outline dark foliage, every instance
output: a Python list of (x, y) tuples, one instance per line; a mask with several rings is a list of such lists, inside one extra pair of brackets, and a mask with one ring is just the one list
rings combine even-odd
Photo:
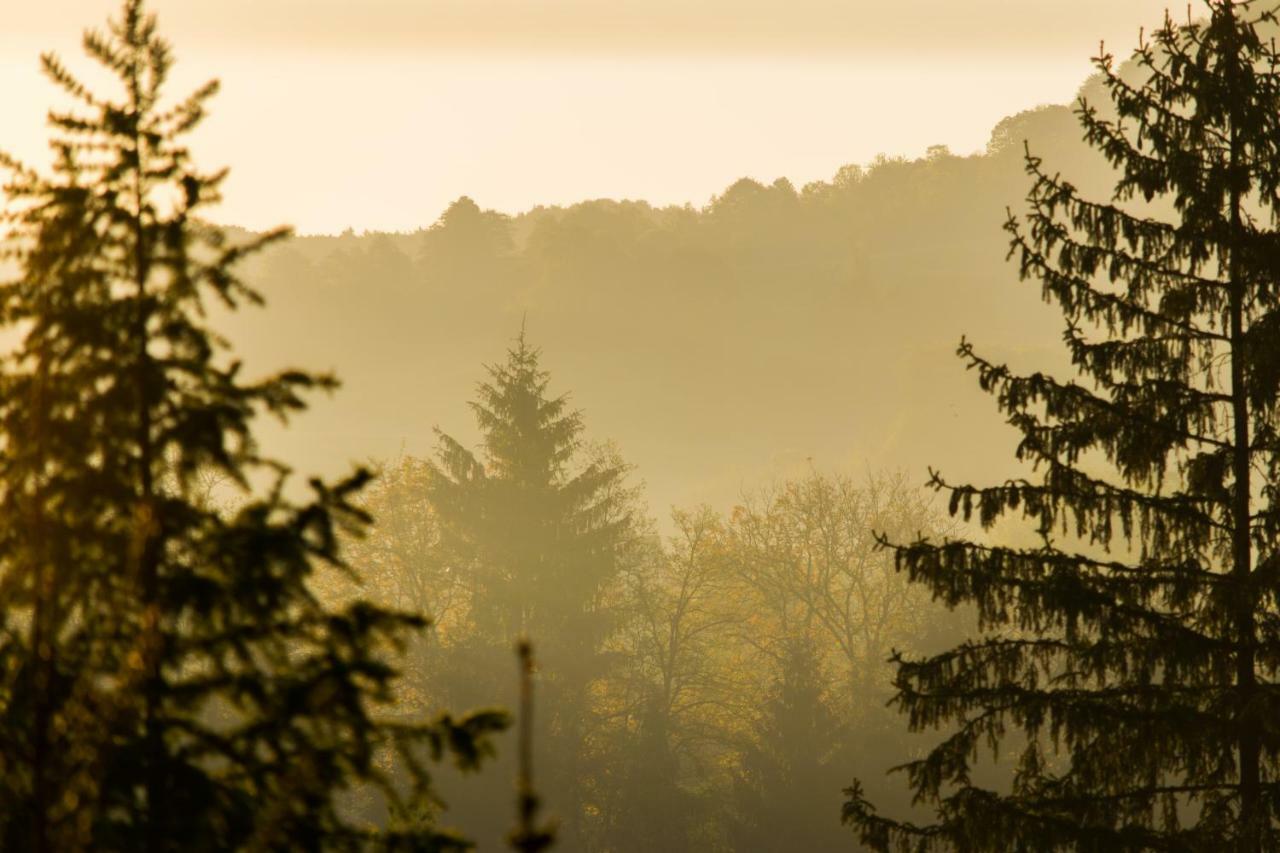
[(835, 820), (838, 791), (848, 755), (841, 749), (849, 737), (823, 690), (827, 680), (818, 665), (819, 655), (812, 641), (793, 640), (786, 652), (782, 669), (769, 694), (761, 702), (760, 716), (742, 758), (742, 766), (735, 782), (735, 817), (729, 834), (733, 850), (784, 853), (795, 850), (820, 851), (848, 849), (848, 839)]
[[(1016, 373), (962, 342), (960, 354), (1023, 437), (1016, 453), (1039, 473), (995, 487), (952, 486), (935, 473), (933, 485), (951, 493), (951, 511), (989, 526), (1007, 512), (1033, 521), (1043, 544), (1027, 550), (956, 540), (895, 545), (899, 568), (947, 602), (976, 604), (987, 634), (932, 658), (898, 661), (897, 702), (915, 729), (948, 728), (949, 736), (905, 770), (919, 799), (936, 810), (934, 822), (915, 826), (879, 816), (855, 783), (845, 815), (874, 849), (995, 851), (1270, 850), (1280, 845), (1280, 719), (1276, 677), (1280, 660), (1274, 574), (1280, 564), (1277, 419), (1277, 212), (1280, 207), (1280, 76), (1275, 49), (1258, 31), (1272, 16), (1255, 4), (1213, 0), (1205, 23), (1166, 24), (1134, 53), (1139, 75), (1120, 75), (1107, 54), (1096, 60), (1111, 102), (1108, 113), (1084, 100), (1077, 110), (1087, 141), (1118, 167), (1113, 201), (1095, 204), (1029, 154), (1030, 214), (1008, 223), (1020, 269), (1066, 317), (1065, 343), (1082, 382)], [(984, 745), (999, 759), (1011, 746), (1022, 751), (1007, 789), (980, 785), (974, 778)]]
[[(0, 371), (0, 822), (0, 846), (13, 850), (148, 850), (461, 848), (465, 841), (429, 826), (382, 832), (352, 819), (342, 799), (360, 786), (372, 786), (396, 808), (431, 796), (424, 761), (449, 752), (470, 767), (486, 752), (485, 736), (505, 722), (499, 713), (392, 725), (376, 716), (398, 674), (390, 657), (423, 620), (358, 601), (340, 610), (323, 605), (311, 584), (321, 570), (348, 571), (337, 548), (340, 531), (360, 531), (369, 521), (351, 502), (368, 478), (362, 471), (334, 484), (313, 480), (307, 499), (292, 499), (284, 466), (260, 454), (251, 427), (261, 413), (285, 418), (303, 409), (305, 393), (335, 387), (331, 378), (293, 370), (249, 382), (204, 317), (209, 302), (232, 308), (261, 300), (237, 275), (237, 262), (285, 235), (281, 231), (238, 242), (200, 217), (218, 198), (223, 175), (197, 170), (181, 140), (201, 119), (215, 83), (172, 105), (161, 102), (172, 54), (139, 0), (128, 0), (107, 31), (87, 33), (83, 47), (120, 85), (114, 97), (92, 93), (53, 55), (43, 57), (44, 71), (77, 105), (72, 111), (51, 113), (56, 167), (48, 178), (11, 161), (11, 250), (21, 272), (0, 289), (2, 321), (22, 336)], [(394, 753), (413, 784), (394, 786), (384, 767)]]

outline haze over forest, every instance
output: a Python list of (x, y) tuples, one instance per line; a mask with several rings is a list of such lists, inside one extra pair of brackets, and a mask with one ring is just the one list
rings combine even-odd
[[(0, 786), (0, 847), (176, 850), (179, 838), (209, 838), (208, 848), (642, 851), (1208, 850), (1229, 836), (1250, 853), (1280, 842), (1280, 621), (1269, 580), (1280, 567), (1280, 370), (1275, 211), (1280, 209), (1280, 23), (1257, 3), (1210, 0), (1174, 23), (1160, 2), (947, 2), (466, 0), (125, 0), (114, 28), (72, 40), (102, 12), (92, 0), (21, 5), (0, 35), (9, 236), (0, 306), (0, 623), (0, 759), (26, 762)], [(165, 98), (226, 78), (166, 112), (152, 88), (170, 69), (149, 11), (178, 58)], [(36, 53), (52, 48), (42, 71), (82, 111), (68, 114), (38, 81)]]
[[(229, 316), (225, 327), (252, 370), (296, 364), (335, 369), (344, 387), (283, 429), (264, 424), (268, 445), (303, 470), (338, 475), (353, 457), (396, 470), (390, 494), (403, 487), (406, 468), (436, 453), (436, 427), (470, 447), (482, 441), (469, 406), (487, 365), (502, 366), (522, 327), (550, 377), (549, 395), (566, 394), (585, 419), (584, 442), (612, 442), (658, 531), (688, 542), (688, 520), (671, 514), (703, 505), (727, 516), (743, 504), (770, 513), (761, 496), (836, 475), (856, 488), (889, 478), (900, 500), (933, 502), (922, 487), (932, 466), (956, 481), (995, 482), (1027, 472), (1011, 456), (1018, 437), (954, 354), (962, 335), (980, 344), (984, 354), (1027, 370), (1064, 368), (1060, 314), (1044, 304), (1036, 284), (1019, 282), (1001, 224), (1027, 193), (1023, 142), (1086, 190), (1106, 195), (1114, 174), (1084, 142), (1070, 104), (1039, 105), (996, 121), (979, 151), (960, 155), (938, 144), (919, 157), (879, 156), (799, 186), (784, 177), (740, 178), (720, 188), (706, 204), (657, 205), (641, 200), (594, 199), (509, 212), (485, 208), (466, 195), (451, 201), (432, 224), (405, 233), (350, 229), (340, 234), (298, 236), (250, 261), (245, 274), (268, 294), (269, 308)], [(837, 771), (854, 749), (885, 801), (907, 808), (899, 784), (876, 776), (896, 760), (890, 744), (915, 744), (878, 715), (888, 693), (878, 686), (859, 688), (854, 733), (811, 776), (845, 784)], [(492, 850), (505, 821), (491, 822), (494, 778), (443, 777), (451, 820)], [(897, 642), (928, 649), (964, 623), (922, 600), (891, 629)], [(778, 827), (783, 835), (806, 821), (814, 825), (811, 849), (841, 849), (841, 831), (818, 817), (839, 799), (802, 796), (807, 804), (787, 806), (799, 817)], [(943, 523), (918, 507), (914, 522), (882, 517), (909, 538)], [(736, 839), (730, 849), (786, 850), (786, 841)], [(878, 671), (884, 648), (858, 651), (866, 679)], [(714, 795), (694, 785), (697, 814), (717, 814)], [(1003, 542), (1033, 542), (1035, 537), (1016, 524), (1001, 528)], [(1082, 79), (1079, 92), (1095, 101), (1105, 97), (1097, 80)], [(569, 849), (596, 849), (602, 842), (570, 838)], [(920, 631), (914, 618), (933, 621), (937, 636)], [(705, 782), (716, 777), (705, 769), (684, 771)], [(483, 705), (483, 692), (455, 692)], [(402, 525), (402, 511), (378, 503)]]
[[(378, 2), (353, 17), (346, 3), (313, 4), (295, 32), (292, 6), (277, 3), (158, 5), (184, 48), (177, 81), (225, 78), (214, 116), (196, 138), (197, 154), (234, 164), (218, 219), (240, 226), (300, 225), (303, 236), (263, 260), (269, 309), (236, 317), (236, 340), (251, 366), (296, 363), (336, 370), (347, 389), (292, 426), (282, 451), (306, 470), (337, 471), (347, 459), (428, 453), (436, 424), (467, 435), (470, 420), (462, 406), (482, 364), (498, 358), (524, 318), (558, 380), (589, 413), (593, 436), (618, 441), (658, 507), (730, 500), (743, 486), (814, 463), (850, 470), (921, 467), (921, 460), (961, 463), (966, 476), (1008, 459), (995, 415), (949, 356), (962, 333), (1004, 353), (1031, 347), (1054, 353), (1054, 316), (1004, 262), (1004, 210), (1025, 195), (1021, 140), (1027, 137), (1065, 170), (1095, 174), (1100, 161), (1084, 149), (1068, 107), (1102, 38), (1127, 46), (1143, 21), (1159, 21), (1163, 2), (1099, 3), (1063, 15), (1060, 4), (919, 4), (920, 30), (901, 14), (822, 3), (748, 5), (732, 18), (660, 4), (622, 3), (611, 14), (649, 23), (625, 28), (590, 4), (563, 3), (528, 22), (513, 8)], [(59, 22), (85, 17), (80, 3), (61, 1), (23, 9), (1, 44), (12, 89), (32, 103), (9, 150), (39, 162), (42, 91), (30, 48), (74, 44)], [(916, 418), (919, 407), (941, 400), (952, 416)]]
[(524, 322), (559, 387), (587, 412), (593, 437), (617, 441), (661, 515), (671, 505), (730, 502), (744, 486), (815, 467), (858, 471), (902, 468), (922, 481), (926, 463), (965, 477), (1010, 470), (1009, 432), (952, 354), (964, 334), (994, 354), (1038, 367), (1058, 363), (1058, 319), (1005, 261), (1004, 212), (1025, 193), (1022, 139), (1077, 178), (1105, 186), (1107, 170), (1081, 143), (1068, 106), (1046, 106), (1000, 121), (985, 152), (962, 157), (940, 148), (919, 159), (885, 158), (803, 186), (744, 178), (723, 189), (707, 206), (656, 207), (641, 201), (596, 200), (509, 215), (481, 208), (466, 196), (450, 205), (435, 224), (416, 232), (299, 237), (257, 260), (251, 272), (271, 301), (267, 311), (239, 314), (230, 328), (250, 365), (310, 364), (337, 370), (347, 388), (290, 427), (282, 448), (305, 469), (333, 470), (350, 458), (429, 454), (434, 425), (463, 436), (472, 428), (465, 402), (484, 365), (499, 359)]

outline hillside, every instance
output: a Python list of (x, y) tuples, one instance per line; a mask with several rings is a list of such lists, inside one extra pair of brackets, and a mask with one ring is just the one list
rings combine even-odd
[(867, 167), (845, 166), (831, 180), (796, 188), (784, 179), (767, 184), (743, 178), (702, 207), (655, 208), (641, 201), (596, 200), (506, 216), (459, 198), (431, 226), (413, 233), (298, 237), (256, 261), (250, 276), (268, 297), (268, 310), (240, 314), (227, 328), (252, 369), (281, 366), (285, 359), (338, 372), (345, 388), (290, 428), (284, 453), (304, 470), (334, 472), (353, 460), (430, 452), (435, 424), (460, 437), (472, 434), (467, 402), (484, 363), (499, 360), (523, 321), (545, 356), (556, 390), (570, 391), (594, 438), (614, 440), (645, 481), (656, 515), (672, 504), (730, 503), (743, 485), (813, 464), (848, 469), (899, 467), (924, 479), (927, 464), (986, 480), (1009, 472), (1012, 432), (991, 429), (997, 415), (952, 353), (963, 334), (992, 356), (1027, 366), (1057, 363), (1058, 319), (1006, 261), (1005, 209), (1018, 210), (1027, 187), (1021, 142), (1084, 187), (1105, 192), (1106, 168), (1078, 142), (1079, 131), (1068, 107), (1050, 105), (1006, 119), (995, 128), (986, 153), (961, 158), (939, 148), (919, 160), (881, 159)]

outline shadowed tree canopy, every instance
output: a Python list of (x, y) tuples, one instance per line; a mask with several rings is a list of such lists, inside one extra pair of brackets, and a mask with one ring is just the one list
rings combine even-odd
[(839, 790), (847, 735), (823, 690), (827, 680), (820, 671), (820, 655), (812, 640), (802, 637), (790, 640), (778, 677), (761, 703), (761, 711), (744, 752), (734, 787), (735, 818), (729, 834), (733, 850), (775, 853), (802, 850), (815, 852), (845, 849), (849, 842), (835, 820), (828, 793)]
[[(1275, 272), (1280, 261), (1280, 73), (1273, 44), (1258, 31), (1275, 20), (1260, 4), (1213, 0), (1201, 23), (1165, 24), (1134, 53), (1139, 73), (1120, 75), (1107, 54), (1096, 60), (1111, 101), (1106, 110), (1083, 99), (1077, 112), (1087, 140), (1115, 165), (1120, 175), (1111, 202), (1092, 202), (1033, 155), (1026, 158), (1032, 183), (1026, 220), (1011, 216), (1012, 256), (1065, 316), (1064, 339), (1080, 380), (1017, 373), (962, 342), (959, 353), (1022, 436), (1016, 455), (1038, 473), (993, 487), (954, 486), (935, 473), (934, 486), (951, 494), (951, 511), (989, 526), (1009, 512), (1033, 522), (1043, 544), (1028, 550), (955, 541), (895, 545), (899, 567), (947, 602), (976, 604), (986, 634), (931, 658), (898, 661), (897, 702), (915, 729), (945, 728), (947, 738), (904, 768), (920, 800), (935, 810), (934, 822), (917, 826), (879, 816), (855, 783), (845, 814), (873, 849), (994, 851), (1271, 850), (1280, 845), (1279, 615), (1274, 584), (1280, 561), (1280, 440), (1277, 398), (1280, 391), (1280, 299)], [(1008, 788), (984, 787), (974, 780), (979, 756), (988, 746), (995, 756), (1012, 746), (1021, 751)]]

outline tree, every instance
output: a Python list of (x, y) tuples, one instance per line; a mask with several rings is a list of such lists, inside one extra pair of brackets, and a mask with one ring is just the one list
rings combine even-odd
[(831, 708), (825, 687), (830, 681), (821, 670), (817, 645), (811, 638), (797, 637), (788, 642), (783, 664), (767, 694), (744, 752), (734, 787), (735, 817), (730, 833), (733, 850), (778, 853), (795, 850), (816, 851), (846, 849), (849, 843), (836, 818), (846, 732), (836, 712)]
[(929, 496), (897, 475), (875, 475), (860, 483), (847, 476), (817, 472), (749, 493), (727, 519), (707, 508), (672, 514), (673, 533), (660, 553), (624, 573), (622, 622), (607, 646), (619, 660), (603, 683), (596, 713), (606, 721), (609, 735), (605, 850), (822, 849), (848, 845), (838, 809), (846, 757), (856, 752), (861, 766), (891, 766), (907, 742), (883, 710), (890, 648), (926, 649), (954, 624), (931, 611), (927, 594), (894, 573), (892, 557), (876, 550), (872, 526), (908, 535), (941, 529)]
[(631, 518), (625, 511), (619, 514), (619, 492), (626, 468), (618, 459), (593, 460), (576, 472), (571, 467), (580, 460), (581, 412), (567, 410), (567, 397), (548, 398), (549, 375), (539, 367), (539, 352), (529, 346), (522, 333), (504, 365), (487, 368), (492, 381), (482, 383), (471, 407), (483, 435), (484, 462), (451, 437), (439, 431), (439, 465), (432, 466), (428, 493), (448, 539), (445, 547), (466, 571), (472, 588), (471, 618), (478, 633), (506, 641), (522, 635), (538, 636), (546, 657), (557, 644), (569, 644), (564, 651), (594, 653), (607, 629), (606, 616), (597, 605), (600, 589), (617, 573), (619, 542)]
[(945, 625), (930, 611), (927, 593), (903, 581), (894, 571), (892, 559), (876, 546), (874, 530), (902, 537), (940, 534), (945, 528), (929, 494), (907, 482), (903, 474), (875, 474), (860, 483), (847, 476), (814, 472), (747, 496), (731, 516), (731, 559), (741, 582), (740, 597), (750, 601), (757, 614), (749, 630), (756, 645), (780, 667), (795, 653), (794, 643), (804, 638), (821, 639), (813, 647), (848, 689), (840, 691), (863, 712), (880, 707), (883, 701), (881, 685), (887, 672), (885, 663), (892, 649), (919, 648), (928, 635)]
[(607, 849), (621, 851), (709, 849), (714, 841), (705, 837), (717, 783), (722, 782), (729, 759), (727, 698), (746, 687), (741, 676), (743, 660), (735, 655), (736, 644), (726, 642), (742, 615), (726, 555), (724, 522), (707, 507), (688, 512), (672, 511), (674, 532), (662, 553), (626, 572), (623, 623), (610, 645), (622, 663), (612, 671), (602, 712), (615, 720), (610, 762), (614, 778), (605, 807), (608, 823)]
[[(987, 633), (932, 658), (898, 660), (897, 701), (915, 729), (951, 727), (944, 741), (904, 768), (919, 800), (936, 810), (933, 822), (919, 826), (878, 816), (855, 782), (845, 812), (864, 840), (877, 850), (1275, 850), (1280, 766), (1276, 675), (1280, 652), (1274, 578), (1280, 565), (1280, 435), (1278, 424), (1280, 295), (1276, 286), (1280, 173), (1280, 57), (1259, 31), (1275, 17), (1248, 4), (1211, 0), (1206, 22), (1165, 25), (1134, 52), (1137, 75), (1121, 74), (1108, 54), (1096, 59), (1111, 101), (1112, 115), (1082, 100), (1077, 111), (1087, 139), (1118, 169), (1113, 201), (1094, 203), (1028, 153), (1032, 186), (1026, 223), (1011, 215), (1007, 226), (1023, 277), (1039, 279), (1044, 297), (1063, 309), (1067, 348), (1081, 381), (1062, 381), (1043, 373), (1023, 375), (984, 358), (964, 340), (959, 353), (1022, 436), (1017, 453), (1035, 472), (992, 488), (952, 485), (934, 473), (933, 485), (950, 492), (952, 511), (990, 527), (1003, 514), (1018, 513), (1035, 524), (1043, 545), (1024, 549), (967, 541), (895, 544), (898, 567), (950, 603), (973, 602)], [(982, 744), (997, 753), (1012, 742), (1020, 751), (1009, 787), (984, 787), (973, 781)]]
[(515, 283), (520, 280), (520, 270), (514, 259), (511, 219), (500, 213), (481, 210), (473, 200), (464, 196), (451, 203), (434, 224), (414, 239), (419, 249), (415, 261), (420, 274), (432, 291), (435, 303), (451, 306), (456, 314), (464, 316), (492, 310), (495, 302), (502, 304), (512, 298)]
[[(814, 472), (747, 495), (730, 516), (727, 560), (735, 577), (732, 595), (741, 613), (733, 632), (753, 665), (741, 667), (753, 675), (756, 684), (737, 688), (743, 697), (772, 696), (763, 717), (752, 703), (737, 738), (742, 744), (736, 808), (739, 847), (753, 837), (757, 846), (741, 849), (785, 849), (787, 837), (800, 849), (840, 847), (839, 786), (829, 782), (832, 771), (855, 760), (862, 773), (893, 767), (912, 744), (885, 708), (892, 669), (887, 660), (894, 649), (920, 653), (959, 636), (956, 618), (930, 603), (928, 594), (895, 572), (892, 557), (877, 547), (873, 531), (887, 531), (898, 537), (941, 535), (947, 529), (930, 496), (898, 474), (873, 474), (860, 481), (844, 475)], [(901, 799), (900, 791), (876, 788), (876, 794)], [(808, 792), (802, 803), (794, 800), (796, 789)], [(833, 799), (822, 799), (824, 787)]]
[(542, 716), (537, 739), (548, 804), (565, 817), (564, 842), (574, 844), (574, 833), (580, 833), (592, 770), (587, 765), (590, 739), (589, 687), (607, 669), (602, 647), (613, 626), (608, 594), (634, 541), (634, 492), (625, 486), (626, 467), (613, 451), (583, 454), (581, 412), (569, 410), (566, 396), (548, 397), (549, 376), (522, 332), (503, 365), (491, 366), (471, 406), (482, 435), (483, 456), (478, 457), (453, 438), (439, 431), (438, 464), (431, 465), (428, 496), (440, 526), (444, 560), (463, 586), (469, 606), (466, 625), (449, 644), (460, 690), (490, 702), (503, 689), (483, 674), (500, 672), (508, 650), (518, 638), (529, 637), (539, 645), (539, 676), (547, 710)]
[(425, 614), (430, 620), (429, 630), (408, 647), (405, 662), (412, 670), (405, 686), (428, 693), (440, 687), (437, 681), (442, 638), (466, 619), (467, 602), (463, 583), (442, 554), (440, 525), (429, 499), (430, 466), (426, 460), (404, 455), (393, 461), (376, 467), (376, 479), (362, 492), (360, 505), (377, 520), (376, 527), (348, 543), (349, 561), (359, 567), (359, 575), (350, 586), (389, 608)]
[[(51, 116), (56, 166), (48, 178), (6, 157), (12, 173), (9, 246), (21, 269), (0, 290), (2, 320), (22, 337), (0, 369), (0, 697), (0, 844), (10, 850), (310, 849), (365, 846), (464, 847), (463, 841), (433, 827), (381, 833), (354, 820), (344, 805), (347, 791), (370, 784), (394, 805), (431, 796), (420, 750), (453, 753), (472, 766), (484, 749), (483, 736), (504, 723), (500, 714), (391, 726), (376, 717), (397, 675), (391, 656), (423, 620), (358, 601), (340, 610), (324, 606), (310, 589), (314, 574), (324, 564), (344, 571), (337, 532), (363, 528), (369, 519), (351, 502), (368, 477), (361, 471), (334, 485), (313, 480), (309, 500), (288, 498), (285, 466), (259, 453), (251, 427), (259, 413), (285, 418), (303, 409), (306, 392), (335, 387), (332, 379), (295, 370), (250, 383), (205, 319), (205, 302), (258, 303), (261, 297), (237, 276), (236, 262), (285, 236), (284, 230), (238, 242), (200, 217), (218, 198), (223, 174), (195, 168), (182, 139), (202, 119), (213, 82), (173, 105), (161, 100), (172, 54), (140, 0), (127, 0), (106, 33), (88, 32), (83, 47), (121, 84), (118, 96), (92, 94), (54, 55), (43, 56), (44, 71), (78, 106)], [(415, 781), (408, 792), (394, 785), (378, 761), (389, 748), (397, 751)], [(208, 478), (224, 478), (244, 493), (234, 511), (206, 499)]]

